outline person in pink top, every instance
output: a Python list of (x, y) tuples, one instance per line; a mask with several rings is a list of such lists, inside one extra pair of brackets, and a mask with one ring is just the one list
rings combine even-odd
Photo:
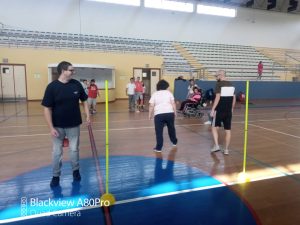
[(198, 88), (199, 87), (194, 87), (193, 90), (193, 95), (191, 95), (191, 97), (181, 103), (181, 106), (179, 110), (182, 111), (187, 103), (196, 103), (200, 101), (201, 99), (201, 94)]
[(261, 80), (263, 71), (263, 64), (261, 60), (258, 65), (258, 72), (257, 81), (258, 79)]
[(135, 82), (135, 87), (136, 85), (135, 92), (135, 97), (137, 108), (137, 112), (139, 112), (143, 105), (143, 84), (140, 80), (140, 77), (137, 77), (137, 80)]

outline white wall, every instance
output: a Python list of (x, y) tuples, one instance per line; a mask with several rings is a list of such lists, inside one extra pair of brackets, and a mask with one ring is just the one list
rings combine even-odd
[(289, 14), (285, 13), (271, 12), (264, 10), (238, 9), (238, 15), (234, 19), (222, 17), (208, 16), (193, 14), (126, 6), (114, 5), (81, 0), (0, 0), (0, 6), (1, 10), (0, 19), (1, 23), (17, 28), (34, 30), (47, 31), (105, 35), (127, 37), (169, 40), (203, 42), (233, 44), (285, 48), (296, 49), (300, 49), (300, 15)]

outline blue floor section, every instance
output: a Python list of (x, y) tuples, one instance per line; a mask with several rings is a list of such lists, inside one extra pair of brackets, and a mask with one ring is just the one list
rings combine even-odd
[[(110, 161), (110, 191), (118, 201), (145, 197), (147, 199), (118, 204), (110, 208), (112, 224), (117, 225), (135, 224), (140, 225), (156, 224), (161, 225), (197, 224), (220, 225), (226, 224), (235, 225), (239, 224), (248, 225), (257, 224), (251, 213), (242, 200), (226, 187), (209, 188), (222, 183), (196, 168), (190, 167), (184, 164), (165, 159), (137, 156), (111, 156)], [(40, 213), (50, 212), (86, 206), (93, 206), (101, 195), (96, 174), (95, 164), (93, 158), (81, 159), (81, 167), (82, 181), (78, 183), (72, 183), (72, 173), (68, 163), (64, 163), (60, 187), (51, 190), (49, 186), (51, 175), (51, 167), (49, 166), (25, 173), (14, 178), (0, 183), (0, 223), (13, 219), (20, 219), (24, 216), (36, 215)], [(103, 208), (95, 208), (77, 211), (72, 213), (68, 212), (56, 215), (27, 219), (13, 222), (9, 224), (105, 224)], [(147, 198), (154, 195), (187, 190), (204, 187), (208, 189), (170, 195), (157, 198)], [(99, 158), (103, 175), (105, 175), (105, 163), (104, 158)]]

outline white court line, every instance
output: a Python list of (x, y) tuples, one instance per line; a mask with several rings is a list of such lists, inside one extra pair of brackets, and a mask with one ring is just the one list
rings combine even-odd
[[(13, 128), (18, 128), (27, 127), (25, 128), (34, 127), (47, 127), (49, 126), (45, 124), (41, 125), (38, 125), (38, 124), (36, 125), (23, 125), (7, 126), (0, 126), (0, 129)], [(108, 121), (111, 123), (128, 122), (141, 121), (145, 121), (145, 119), (140, 119), (136, 120), (122, 120)], [(105, 122), (92, 122), (92, 124), (105, 124)]]
[(20, 221), (31, 219), (43, 217), (54, 215), (66, 213), (74, 212), (85, 209), (83, 208), (71, 208), (73, 209), (59, 210), (61, 211), (49, 212), (43, 213), (27, 216), (23, 216), (15, 218), (0, 220), (0, 224), (10, 223)]
[[(278, 121), (293, 120), (299, 120), (300, 118), (300, 117), (297, 117), (293, 118), (289, 118), (273, 119), (265, 119), (253, 120), (249, 120), (248, 123), (251, 122), (269, 122)], [(235, 123), (243, 123), (246, 121), (241, 121), (239, 122), (232, 122)]]
[(298, 136), (294, 135), (279, 131), (273, 129), (267, 128), (260, 126), (252, 124), (248, 124), (248, 125), (262, 129), (276, 133), (281, 134), (292, 137), (299, 139), (300, 139), (300, 136)]
[[(176, 195), (180, 194), (193, 192), (211, 189), (223, 187), (227, 186), (231, 186), (240, 184), (240, 182), (231, 182), (226, 184), (224, 183), (208, 186), (178, 191), (161, 194), (154, 195), (124, 200), (116, 201), (115, 205), (119, 205), (134, 202), (163, 197)], [(30, 219), (37, 218), (54, 215), (66, 213), (87, 210), (97, 208), (99, 208), (99, 204), (98, 206), (92, 206), (75, 208), (63, 210), (52, 212), (43, 213), (34, 215), (21, 217), (2, 220), (0, 220), (0, 224), (9, 223), (13, 222), (26, 220)], [(278, 178), (287, 176), (288, 175), (295, 175), (300, 174), (300, 170), (299, 172), (288, 173), (271, 176), (263, 177), (251, 180), (251, 182), (255, 182), (265, 180)]]
[[(47, 127), (47, 125), (45, 124), (41, 125), (38, 124), (34, 125), (24, 125), (6, 126), (0, 126), (0, 129), (13, 128), (20, 128), (24, 127), (28, 128), (33, 127)], [(134, 119), (132, 120), (113, 120), (108, 122), (113, 123), (130, 122), (135, 121), (145, 121), (145, 119), (140, 119), (134, 120)], [(284, 112), (276, 112), (274, 113), (270, 112), (272, 113), (262, 113), (264, 114), (258, 113), (252, 113), (248, 114), (249, 116), (260, 115), (260, 116), (272, 114), (281, 114)], [(234, 117), (244, 117), (244, 114), (235, 114)], [(105, 124), (105, 122), (93, 122), (93, 124)], [(289, 112), (289, 114), (295, 114), (300, 113), (300, 112), (296, 111), (292, 112)], [(295, 119), (295, 118), (287, 118), (290, 119)], [(282, 119), (277, 119), (280, 120)]]
[[(211, 189), (225, 186), (225, 184), (217, 184), (219, 185), (215, 185), (190, 189), (179, 191), (166, 193), (143, 197), (140, 197), (131, 199), (123, 200), (115, 202), (115, 205), (122, 204), (150, 199), (152, 199), (162, 197), (175, 195), (183, 193), (198, 191), (203, 190)], [(2, 220), (0, 220), (0, 224), (25, 220), (47, 216), (55, 215), (65, 213), (77, 211), (82, 210), (80, 211), (92, 209), (101, 207), (99, 206), (101, 205), (97, 205), (95, 206), (91, 206), (75, 208), (63, 210), (52, 212), (42, 213), (34, 215), (27, 216)]]
[[(51, 133), (41, 133), (37, 134), (19, 135), (14, 135), (0, 136), (0, 139), (7, 138), (27, 137), (42, 136), (51, 135), (49, 134)], [(152, 129), (155, 127), (153, 126), (149, 126), (145, 127), (137, 127), (119, 128), (112, 128), (108, 130), (110, 131), (122, 131), (131, 130), (148, 129)], [(206, 125), (196, 123), (198, 124), (184, 124), (176, 125), (176, 127), (187, 126), (206, 126)], [(105, 132), (105, 129), (93, 129), (94, 132)], [(87, 133), (88, 131), (84, 130), (86, 131), (81, 131), (81, 133)]]
[[(27, 137), (41, 136), (45, 136), (49, 135), (50, 137), (50, 133), (39, 133), (37, 134), (31, 134), (25, 135), (27, 134), (21, 135), (14, 135), (0, 136), (0, 139), (7, 138)], [(114, 128), (108, 129), (111, 131), (124, 131), (129, 130), (148, 129), (152, 129), (155, 127), (153, 126), (148, 126), (144, 127), (118, 128)], [(268, 119), (260, 120), (254, 120), (248, 122), (264, 122), (281, 121), (285, 121), (286, 119), (282, 118), (284, 119), (272, 119), (266, 120)], [(207, 125), (198, 123), (196, 124), (179, 124), (175, 125), (175, 127), (194, 126), (209, 126)], [(96, 129), (93, 131), (98, 132), (105, 132), (105, 129)], [(240, 124), (244, 124), (244, 121), (237, 121), (235, 122), (232, 123)], [(289, 120), (299, 120), (300, 118), (300, 117), (298, 118), (289, 118)], [(80, 131), (83, 133), (87, 133), (89, 131)], [(251, 125), (250, 123), (249, 125)], [(253, 126), (255, 126), (254, 124)]]

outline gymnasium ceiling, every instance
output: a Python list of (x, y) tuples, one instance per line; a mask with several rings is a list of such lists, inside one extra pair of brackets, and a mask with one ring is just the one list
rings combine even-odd
[(185, 2), (189, 2), (204, 3), (214, 5), (241, 7), (251, 8), (256, 9), (273, 11), (278, 12), (296, 14), (300, 14), (300, 0), (179, 0), (177, 1)]

